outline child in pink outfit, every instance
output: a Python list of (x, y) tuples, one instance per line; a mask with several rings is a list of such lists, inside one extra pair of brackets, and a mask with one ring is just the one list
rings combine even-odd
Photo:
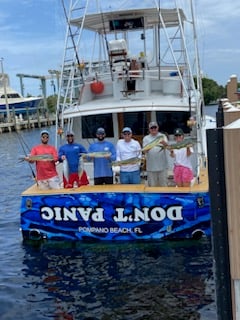
[[(179, 149), (171, 150), (169, 155), (175, 159), (174, 164), (173, 175), (174, 173), (174, 180), (177, 186), (180, 187), (190, 187), (193, 176), (192, 164), (191, 163), (190, 156), (193, 152), (193, 148), (189, 146), (187, 146), (187, 147)], [(184, 133), (182, 129), (178, 128), (174, 130), (174, 134), (175, 140), (178, 144), (178, 142), (182, 142), (184, 139)]]

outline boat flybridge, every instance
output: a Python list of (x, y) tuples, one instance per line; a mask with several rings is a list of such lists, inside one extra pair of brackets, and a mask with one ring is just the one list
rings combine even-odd
[[(107, 132), (107, 137), (115, 143), (120, 136), (121, 130), (124, 126), (132, 127), (136, 138), (141, 140), (147, 129), (147, 124), (151, 119), (158, 122), (161, 130), (171, 135), (176, 126), (183, 128), (186, 134), (198, 135), (198, 146), (201, 150), (201, 130), (204, 123), (201, 81), (199, 72), (195, 30), (193, 15), (187, 18), (182, 8), (178, 7), (175, 1), (167, 1), (168, 8), (162, 8), (156, 5), (157, 1), (150, 1), (153, 7), (147, 8), (136, 8), (136, 1), (129, 1), (126, 9), (114, 10), (108, 7), (108, 11), (103, 11), (103, 2), (96, 8), (102, 8), (97, 12), (93, 12), (93, 1), (75, 1), (70, 4), (69, 13), (67, 18), (68, 24), (61, 77), (61, 88), (59, 92), (58, 107), (58, 122), (60, 127), (71, 127), (87, 148), (89, 143), (95, 136), (96, 127), (103, 126)], [(133, 57), (137, 59), (140, 66), (138, 72), (130, 69), (130, 62)], [(194, 118), (196, 122), (188, 121)], [(173, 7), (169, 8), (171, 2)], [(199, 124), (193, 127), (195, 123)]]

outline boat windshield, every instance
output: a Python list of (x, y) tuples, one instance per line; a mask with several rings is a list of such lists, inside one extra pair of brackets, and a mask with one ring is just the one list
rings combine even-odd
[[(7, 98), (20, 98), (20, 95), (17, 93), (8, 93), (7, 96)], [(2, 100), (4, 97), (5, 99), (5, 94), (1, 95)]]

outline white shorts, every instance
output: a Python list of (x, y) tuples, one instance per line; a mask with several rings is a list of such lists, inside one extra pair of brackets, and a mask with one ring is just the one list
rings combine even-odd
[(60, 180), (58, 176), (56, 176), (49, 179), (41, 180), (37, 180), (38, 186), (41, 190), (54, 189), (60, 189)]

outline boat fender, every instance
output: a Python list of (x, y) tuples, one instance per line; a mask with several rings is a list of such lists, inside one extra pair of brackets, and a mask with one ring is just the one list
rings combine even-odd
[(95, 81), (90, 84), (91, 91), (95, 94), (101, 94), (104, 90), (104, 86), (103, 82), (99, 81)]
[(192, 234), (192, 239), (196, 240), (200, 240), (203, 236), (204, 235), (204, 231), (200, 229), (197, 229), (193, 231)]
[(31, 229), (29, 232), (29, 238), (30, 240), (34, 240), (38, 241), (42, 239), (42, 237), (41, 232), (37, 229)]

